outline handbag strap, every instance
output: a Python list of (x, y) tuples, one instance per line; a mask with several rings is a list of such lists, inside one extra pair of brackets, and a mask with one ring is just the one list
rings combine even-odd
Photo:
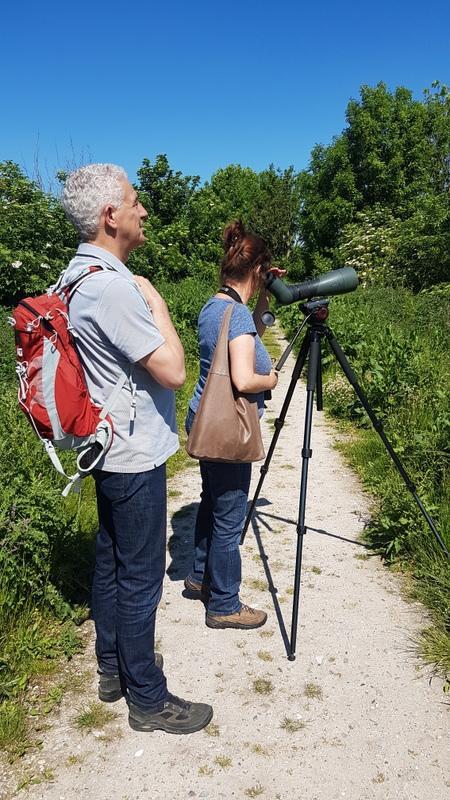
[(220, 331), (210, 369), (210, 372), (225, 375), (229, 375), (229, 360), (228, 337), (230, 321), (233, 310), (234, 303), (230, 303), (224, 314)]

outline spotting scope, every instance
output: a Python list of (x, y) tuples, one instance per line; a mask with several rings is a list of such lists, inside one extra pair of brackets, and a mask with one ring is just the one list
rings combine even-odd
[(301, 300), (305, 300), (316, 297), (335, 295), (351, 292), (357, 288), (358, 284), (358, 277), (356, 271), (350, 267), (345, 267), (322, 274), (299, 284), (287, 284), (269, 272), (266, 277), (265, 282), (266, 287), (274, 296), (281, 305), (288, 305)]

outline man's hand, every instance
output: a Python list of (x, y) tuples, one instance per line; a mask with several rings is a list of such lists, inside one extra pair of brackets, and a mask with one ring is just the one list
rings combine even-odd
[(165, 340), (163, 344), (150, 354), (141, 359), (139, 363), (164, 387), (172, 389), (180, 388), (185, 380), (185, 367), (183, 347), (172, 323), (166, 302), (149, 280), (141, 276), (135, 276), (134, 279), (150, 309), (155, 323)]
[(167, 305), (165, 301), (148, 279), (142, 276), (135, 276), (134, 279), (149, 306), (152, 311), (157, 310), (167, 311)]

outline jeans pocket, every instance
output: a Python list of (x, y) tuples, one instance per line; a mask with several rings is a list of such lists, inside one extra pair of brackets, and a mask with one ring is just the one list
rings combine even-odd
[(123, 500), (125, 498), (128, 488), (126, 481), (127, 475), (126, 473), (121, 473), (109, 472), (98, 470), (93, 470), (93, 476), (97, 486), (101, 492), (110, 502)]

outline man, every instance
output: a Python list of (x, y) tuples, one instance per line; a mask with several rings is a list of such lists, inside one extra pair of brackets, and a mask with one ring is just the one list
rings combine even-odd
[(143, 226), (147, 214), (122, 168), (107, 164), (90, 164), (68, 175), (62, 195), (62, 205), (79, 232), (81, 243), (65, 274), (64, 283), (71, 283), (93, 266), (101, 268), (80, 281), (70, 300), (70, 317), (92, 400), (102, 407), (112, 391), (127, 376), (110, 413), (115, 428), (112, 446), (94, 471), (99, 521), (92, 600), (96, 632), (96, 651), (99, 668), (99, 699), (112, 703), (125, 693), (129, 707), (129, 724), (134, 730), (151, 731), (158, 729), (173, 733), (190, 733), (206, 726), (212, 718), (212, 706), (184, 701), (168, 693), (160, 655), (154, 653), (155, 614), (162, 592), (165, 563), (166, 511), (166, 483), (165, 462), (178, 448), (173, 390), (185, 381), (184, 353), (164, 300), (147, 279), (133, 276), (125, 264), (131, 252), (146, 241)]

